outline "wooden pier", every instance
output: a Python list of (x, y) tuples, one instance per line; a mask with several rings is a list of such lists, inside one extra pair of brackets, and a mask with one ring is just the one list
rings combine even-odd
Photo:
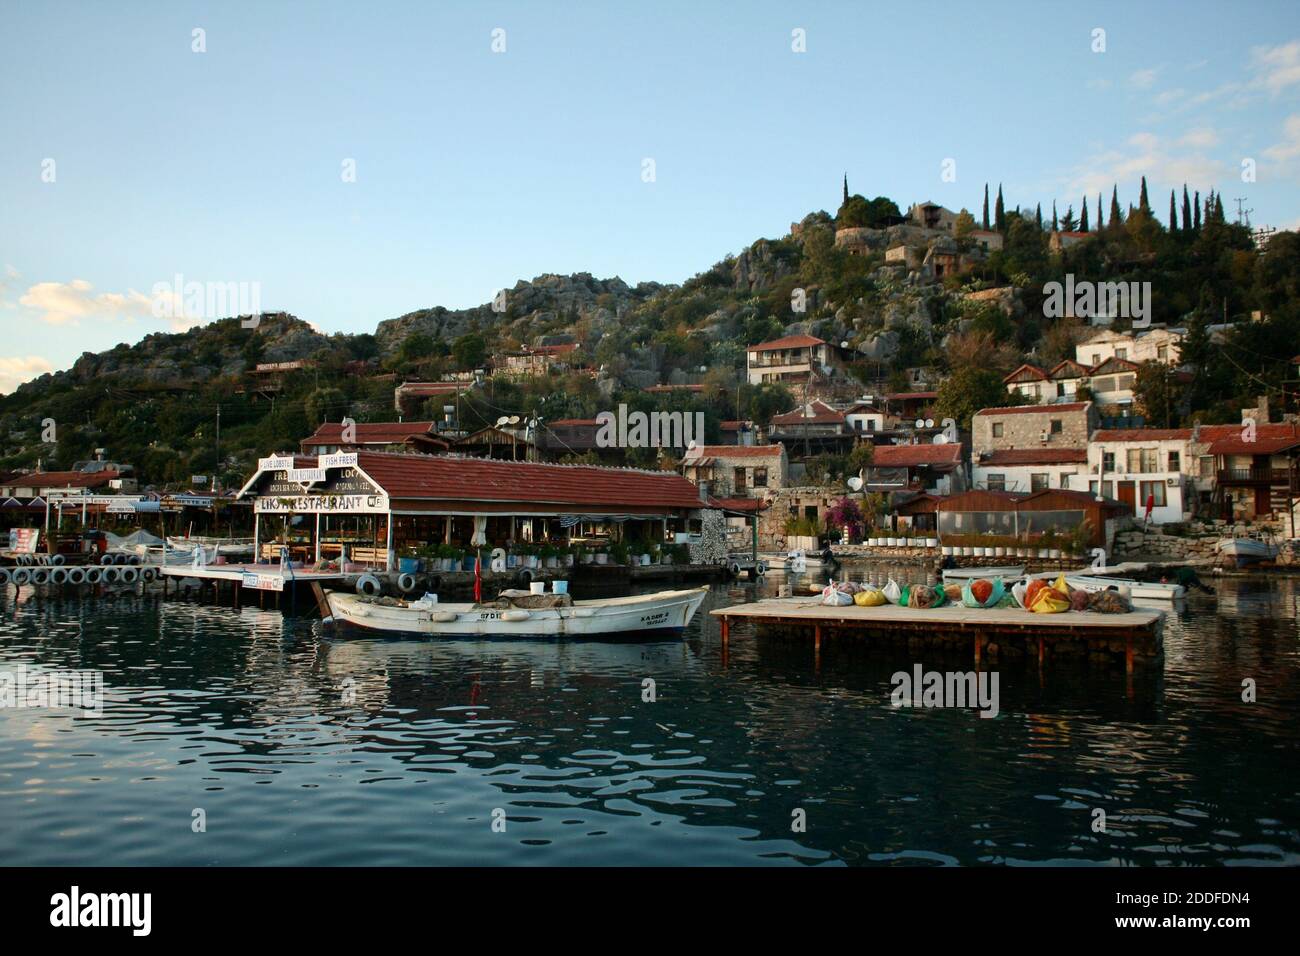
[(710, 611), (720, 619), (722, 640), (727, 646), (732, 621), (747, 621), (755, 625), (759, 634), (810, 632), (818, 655), (824, 637), (845, 636), (905, 644), (911, 649), (970, 647), (975, 663), (1005, 655), (1037, 657), (1040, 663), (1050, 657), (1086, 654), (1122, 657), (1130, 673), (1137, 659), (1156, 659), (1163, 653), (1164, 611), (1142, 608), (1120, 614), (1070, 611), (1056, 614), (1037, 614), (1017, 608), (987, 609), (952, 606), (924, 609), (885, 605), (876, 607), (830, 606), (806, 597), (762, 600)]

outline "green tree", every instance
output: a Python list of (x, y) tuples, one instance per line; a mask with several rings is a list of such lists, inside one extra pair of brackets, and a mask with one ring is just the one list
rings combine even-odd
[(959, 429), (969, 431), (973, 414), (983, 408), (1008, 406), (1021, 403), (1017, 395), (1009, 394), (998, 372), (983, 368), (967, 367), (956, 371), (940, 385), (934, 411), (938, 417), (954, 419)]
[(1135, 404), (1150, 425), (1168, 428), (1177, 427), (1181, 418), (1180, 411), (1183, 401), (1183, 390), (1172, 367), (1162, 362), (1148, 360), (1139, 366), (1133, 388)]
[(487, 347), (483, 336), (477, 333), (466, 333), (455, 340), (452, 347), (452, 354), (458, 370), (467, 371), (482, 367), (485, 363), (487, 355)]

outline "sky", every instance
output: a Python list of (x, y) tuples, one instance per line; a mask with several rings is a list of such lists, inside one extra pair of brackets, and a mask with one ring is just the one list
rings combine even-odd
[(421, 308), (477, 306), (523, 277), (575, 272), (640, 281), (681, 282), (762, 237), (778, 238), (809, 211), (837, 209), (844, 174), (852, 192), (979, 211), (985, 182), (1002, 186), (1008, 208), (1074, 204), (1118, 184), (1122, 204), (1134, 203), (1144, 174), (1155, 210), (1164, 219), (1170, 187), (1220, 191), (1231, 219), (1242, 196), (1254, 225), (1300, 226), (1300, 3), (1287, 2), (1013, 3), (1009, 2), (631, 3), (284, 2), (20, 2), (2, 0), (0, 15), (0, 392), (93, 352), (222, 316), (185, 301), (188, 283), (239, 291), (265, 311), (289, 311), (328, 333), (373, 331), (378, 322)]

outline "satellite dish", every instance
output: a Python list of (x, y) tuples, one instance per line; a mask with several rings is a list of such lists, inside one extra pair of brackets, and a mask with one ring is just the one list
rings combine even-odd
[(934, 428), (934, 423), (933, 419), (926, 419), (925, 423), (925, 427), (930, 428)]
[(841, 342), (841, 349), (849, 349), (849, 343), (846, 339)]
[(510, 419), (506, 416), (502, 416), (497, 419), (496, 424), (497, 427), (501, 427), (505, 425), (510, 423)]
[(938, 444), (946, 444), (948, 441), (947, 435), (941, 432), (934, 436), (933, 443)]
[(513, 415), (506, 418), (506, 423), (513, 425), (517, 425), (521, 422), (521, 417), (517, 415)]
[(856, 492), (861, 490), (863, 486), (863, 479), (860, 477), (855, 475), (848, 478), (848, 486), (852, 491)]
[(919, 429), (925, 427), (925, 419), (917, 419), (915, 422), (915, 427)]

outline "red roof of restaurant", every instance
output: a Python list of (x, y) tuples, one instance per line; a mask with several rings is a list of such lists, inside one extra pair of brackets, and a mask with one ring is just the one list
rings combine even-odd
[(763, 351), (810, 347), (827, 344), (824, 340), (805, 334), (794, 334), (748, 347), (748, 351)]
[(810, 403), (791, 412), (775, 416), (771, 419), (771, 423), (776, 425), (820, 424), (839, 423), (845, 422), (845, 415), (819, 399), (815, 399)]
[(915, 391), (913, 392), (891, 393), (885, 395), (884, 398), (891, 401), (904, 401), (916, 399), (931, 400), (937, 398), (939, 392), (935, 391)]
[(1089, 403), (1083, 402), (1068, 403), (1041, 405), (1032, 405), (986, 408), (975, 412), (976, 416), (1032, 413), (1037, 414), (1077, 411), (1085, 409)]
[(24, 487), (47, 488), (82, 487), (82, 488), (97, 487), (120, 477), (120, 472), (113, 470), (91, 472), (67, 471), (55, 472), (36, 472), (17, 475), (5, 483), (15, 486)]
[[(353, 426), (355, 430), (354, 439), (346, 444), (396, 444), (404, 442), (412, 437), (429, 435), (434, 426), (435, 422), (391, 422), (357, 423)], [(326, 422), (320, 425), (312, 435), (303, 442), (304, 445), (343, 443), (343, 424)]]
[(731, 511), (746, 512), (752, 512), (756, 513), (765, 509), (770, 506), (771, 502), (755, 498), (718, 498), (710, 497), (707, 502), (709, 507)]
[(1013, 449), (996, 450), (988, 453), (979, 459), (980, 466), (997, 465), (1007, 466), (1020, 465), (1080, 463), (1087, 463), (1087, 449), (1053, 448)]
[(958, 443), (919, 443), (921, 444), (881, 445), (873, 447), (871, 466), (888, 467), (910, 467), (959, 464), (962, 459), (962, 446)]
[(394, 499), (436, 499), (491, 502), (522, 502), (527, 504), (626, 507), (699, 508), (701, 503), (697, 487), (676, 473), (581, 465), (565, 465), (437, 455), (416, 455), (362, 451), (358, 454), (358, 467)]

